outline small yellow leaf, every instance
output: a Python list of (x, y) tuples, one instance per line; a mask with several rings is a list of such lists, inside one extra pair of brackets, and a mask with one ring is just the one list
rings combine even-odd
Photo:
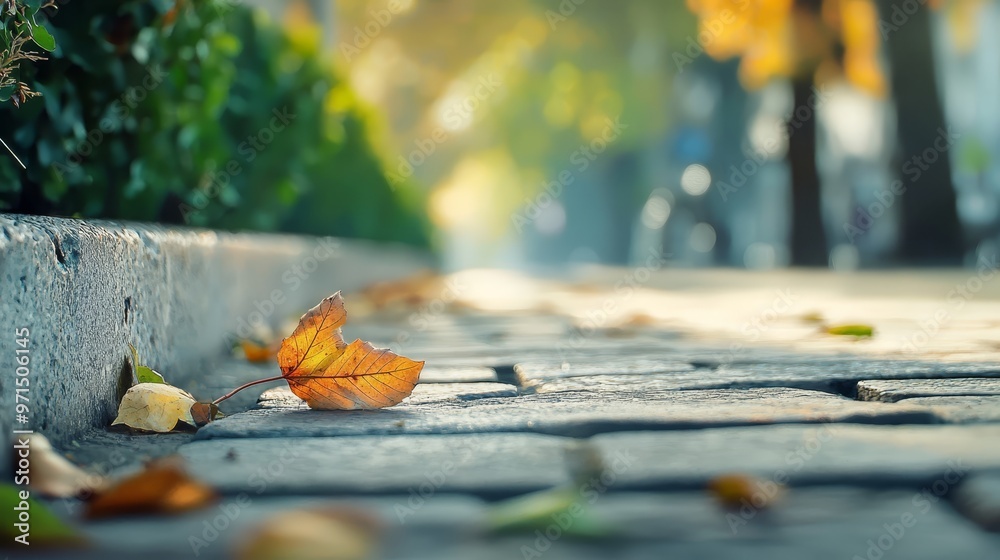
[(308, 510), (293, 510), (274, 515), (252, 531), (248, 540), (241, 542), (236, 557), (241, 560), (279, 560), (290, 559), (361, 560), (372, 558), (375, 551), (376, 538), (381, 529), (377, 520), (364, 512), (346, 508)]
[(841, 336), (872, 337), (874, 333), (874, 327), (862, 324), (849, 324), (847, 325), (842, 325), (826, 327), (825, 332), (828, 334)]
[(774, 505), (784, 493), (785, 487), (775, 482), (762, 480), (749, 475), (739, 474), (729, 474), (715, 477), (708, 484), (708, 490), (716, 499), (721, 506), (727, 509), (738, 509), (749, 505), (757, 509), (765, 509)]
[(263, 363), (268, 362), (276, 356), (277, 348), (277, 344), (265, 345), (248, 340), (240, 340), (240, 346), (247, 361), (253, 363)]
[(135, 429), (163, 433), (186, 427), (195, 428), (197, 424), (191, 413), (192, 406), (196, 404), (194, 397), (185, 391), (170, 385), (159, 383), (140, 383), (130, 388), (123, 397), (119, 407), (118, 414), (112, 425), (123, 424)]

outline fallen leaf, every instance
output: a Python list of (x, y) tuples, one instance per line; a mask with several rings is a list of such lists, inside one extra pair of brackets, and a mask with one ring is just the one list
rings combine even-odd
[(823, 315), (817, 311), (809, 311), (800, 316), (800, 318), (803, 322), (817, 324), (822, 324), (824, 321)]
[(250, 537), (240, 543), (236, 556), (239, 560), (283, 560), (293, 558), (299, 560), (364, 560), (372, 557), (375, 551), (376, 539), (381, 529), (377, 520), (364, 512), (347, 508), (296, 510), (276, 514), (249, 532)]
[(295, 371), (321, 371), (337, 358), (346, 346), (340, 329), (346, 321), (346, 311), (341, 293), (337, 293), (322, 300), (319, 304), (308, 311), (301, 317), (293, 333), (282, 341), (276, 357), (284, 377)]
[(275, 358), (278, 348), (277, 344), (266, 345), (257, 343), (249, 340), (240, 340), (240, 346), (244, 354), (245, 359), (249, 362), (254, 363), (265, 363)]
[[(53, 513), (43, 504), (29, 497), (23, 500), (21, 492), (28, 492), (24, 489), (5, 483), (0, 485), (0, 505), (6, 516), (10, 513), (11, 521), (3, 523), (0, 532), (6, 546), (14, 546), (16, 538), (25, 539), (28, 546), (79, 546), (87, 541), (74, 529)], [(26, 512), (27, 519), (22, 520), (21, 512)], [(18, 527), (23, 521), (24, 527)], [(27, 533), (27, 537), (20, 536)]]
[(303, 315), (292, 335), (282, 341), (278, 354), (278, 362), (284, 377), (293, 393), (307, 402), (311, 408), (333, 410), (372, 409), (391, 406), (399, 403), (412, 392), (424, 364), (398, 355), (386, 349), (377, 349), (367, 342), (357, 340), (345, 346), (340, 327), (346, 322), (346, 312), (340, 292), (331, 296)]
[(867, 337), (872, 337), (874, 333), (874, 327), (863, 324), (847, 324), (849, 325), (828, 326), (823, 330), (828, 334), (842, 336)]
[(214, 502), (218, 496), (212, 488), (191, 478), (184, 469), (182, 461), (176, 457), (170, 457), (150, 462), (142, 472), (122, 480), (104, 492), (99, 494), (87, 504), (85, 516), (90, 519), (136, 514), (175, 514), (201, 508)]
[(30, 488), (45, 497), (58, 498), (85, 497), (92, 493), (101, 491), (108, 484), (103, 477), (86, 472), (71, 463), (53, 449), (49, 441), (40, 432), (24, 436), (16, 436), (20, 439), (27, 439), (30, 452), (31, 467)]
[(394, 305), (401, 305), (405, 307), (416, 307), (435, 298), (441, 291), (444, 285), (444, 280), (441, 276), (430, 270), (423, 270), (402, 279), (374, 283), (364, 288), (360, 293), (378, 310)]
[(191, 406), (190, 412), (193, 419), (198, 427), (202, 426), (222, 416), (223, 416), (216, 404), (212, 403), (207, 403), (197, 402)]
[(136, 348), (131, 344), (129, 344), (133, 360), (132, 363), (132, 367), (136, 377), (137, 383), (166, 383), (162, 375), (148, 367), (141, 364), (139, 358)]
[(738, 509), (742, 507), (750, 507), (760, 510), (766, 509), (774, 505), (784, 492), (784, 486), (775, 482), (763, 480), (749, 475), (739, 474), (729, 474), (715, 477), (708, 484), (708, 489), (720, 505), (727, 509)]
[(130, 388), (123, 397), (119, 407), (118, 415), (111, 425), (125, 425), (135, 429), (163, 433), (187, 427), (196, 428), (198, 424), (192, 415), (192, 406), (196, 404), (194, 397), (185, 391), (171, 385), (158, 383), (140, 383)]
[(587, 501), (582, 501), (578, 486), (561, 486), (516, 497), (497, 503), (490, 507), (487, 520), (489, 530), (498, 533), (533, 533), (538, 530), (544, 532), (552, 525), (559, 526), (562, 535), (586, 538), (598, 538), (610, 536), (614, 532), (594, 518), (589, 512)]

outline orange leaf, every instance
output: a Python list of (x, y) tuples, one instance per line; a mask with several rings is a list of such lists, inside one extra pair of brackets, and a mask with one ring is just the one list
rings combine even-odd
[(87, 504), (86, 517), (91, 519), (134, 514), (145, 514), (178, 513), (203, 507), (216, 499), (216, 494), (213, 489), (189, 477), (177, 460), (169, 458), (150, 463), (144, 471), (121, 481), (106, 491), (99, 494)]
[(262, 363), (270, 361), (276, 354), (277, 346), (273, 344), (263, 345), (247, 340), (241, 340), (240, 345), (248, 362), (255, 363)]
[(710, 492), (722, 506), (728, 509), (737, 509), (749, 503), (757, 509), (762, 509), (772, 506), (784, 490), (783, 486), (774, 482), (761, 480), (749, 475), (739, 474), (719, 475), (709, 481), (708, 488)]
[(282, 371), (282, 375), (286, 377), (294, 372), (305, 372), (310, 373), (322, 371), (344, 350), (345, 344), (340, 328), (346, 322), (346, 312), (340, 291), (326, 298), (303, 315), (291, 336), (283, 340), (277, 354), (278, 363)]
[(313, 409), (342, 410), (382, 408), (398, 404), (412, 392), (424, 364), (398, 355), (386, 349), (376, 349), (371, 344), (358, 340), (345, 347), (340, 328), (347, 319), (342, 297), (338, 292), (304, 314), (292, 335), (284, 340), (278, 353), (278, 363), (291, 390)]

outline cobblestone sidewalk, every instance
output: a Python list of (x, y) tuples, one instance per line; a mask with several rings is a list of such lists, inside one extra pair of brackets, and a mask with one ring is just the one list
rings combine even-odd
[[(996, 559), (1000, 553), (1000, 419), (1000, 361), (996, 361), (998, 303), (987, 290), (975, 293), (960, 310), (950, 306), (947, 289), (959, 276), (909, 294), (885, 295), (888, 277), (870, 279), (868, 298), (822, 291), (821, 285), (788, 276), (788, 285), (653, 289), (655, 279), (625, 300), (613, 281), (550, 295), (521, 309), (493, 311), (427, 302), (417, 309), (350, 320), (344, 334), (391, 346), (428, 363), (413, 395), (399, 406), (376, 412), (311, 412), (284, 387), (243, 395), (230, 403), (232, 414), (190, 435), (144, 436), (92, 433), (69, 450), (75, 460), (94, 465), (109, 464), (112, 451), (127, 456), (113, 467), (126, 471), (139, 457), (176, 451), (186, 459), (192, 473), (224, 494), (218, 506), (178, 517), (124, 519), (82, 525), (97, 546), (80, 557), (229, 558), (255, 526), (278, 512), (329, 504), (370, 512), (381, 524), (376, 557), (441, 559), (730, 558), (877, 560), (935, 558)], [(583, 507), (540, 517), (520, 531), (493, 532), (500, 501), (555, 487), (566, 487)], [(273, 368), (232, 361), (203, 379), (194, 394), (217, 394), (249, 378), (273, 375)], [(745, 475), (754, 482), (747, 499), (726, 509), (706, 487), (729, 473)], [(832, 320), (872, 322), (877, 332), (871, 342), (818, 334), (817, 322)], [(573, 528), (585, 517), (591, 530), (586, 538)], [(68, 514), (70, 503), (51, 506)], [(920, 347), (907, 350), (919, 332)], [(938, 318), (932, 333), (927, 318)]]

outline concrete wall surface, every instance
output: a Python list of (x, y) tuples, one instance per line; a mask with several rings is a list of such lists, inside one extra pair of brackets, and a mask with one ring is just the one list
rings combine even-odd
[[(143, 224), (0, 214), (0, 429), (7, 444), (13, 429), (25, 428), (43, 432), (55, 442), (65, 442), (87, 428), (109, 425), (116, 412), (129, 343), (136, 345), (144, 363), (170, 376), (168, 381), (181, 387), (211, 373), (213, 365), (226, 358), (233, 341), (250, 333), (257, 324), (279, 325), (336, 291), (357, 289), (372, 281), (402, 277), (433, 264), (429, 255), (408, 248), (343, 239), (248, 233), (230, 233)], [(21, 393), (26, 422), (18, 422), (15, 397), (22, 357), (28, 356), (27, 391)]]

